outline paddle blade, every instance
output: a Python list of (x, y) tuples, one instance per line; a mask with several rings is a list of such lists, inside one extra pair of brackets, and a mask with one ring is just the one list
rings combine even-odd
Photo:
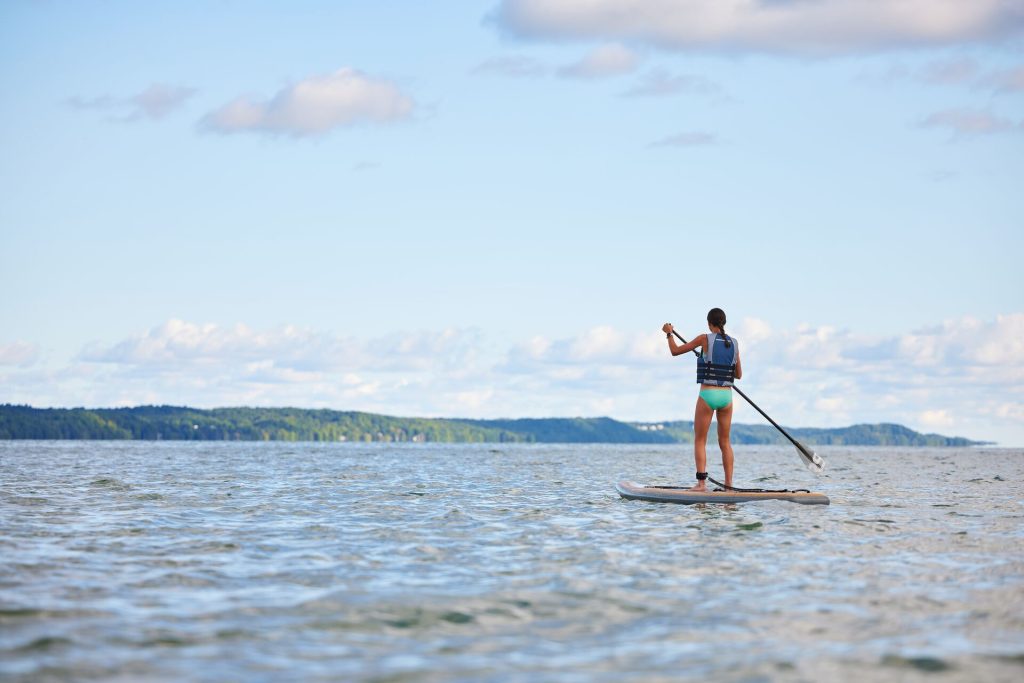
[(823, 459), (813, 451), (801, 445), (797, 445), (797, 452), (801, 459), (810, 471), (816, 474), (824, 473), (825, 463)]

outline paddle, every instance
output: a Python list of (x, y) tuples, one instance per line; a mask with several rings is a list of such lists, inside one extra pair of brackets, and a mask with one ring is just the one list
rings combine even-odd
[[(809, 449), (795, 439), (779, 425), (758, 406), (741, 390), (734, 384), (732, 388), (741, 396), (778, 430), (796, 447), (798, 455), (811, 472), (819, 475), (823, 472), (825, 464), (824, 460), (813, 451)], [(672, 333), (684, 344), (688, 342), (677, 332), (674, 329)], [(692, 352), (699, 357), (700, 355), (695, 348)]]

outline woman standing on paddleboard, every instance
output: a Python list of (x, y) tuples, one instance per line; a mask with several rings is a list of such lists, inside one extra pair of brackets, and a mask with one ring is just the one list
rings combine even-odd
[(702, 385), (696, 404), (694, 423), (694, 447), (697, 483), (692, 490), (706, 491), (706, 443), (712, 417), (717, 413), (718, 442), (721, 450), (726, 485), (731, 487), (733, 475), (733, 452), (730, 441), (730, 431), (733, 412), (732, 389), (733, 380), (742, 378), (742, 371), (737, 340), (725, 334), (726, 315), (721, 308), (713, 308), (708, 312), (707, 321), (710, 333), (698, 335), (689, 342), (677, 344), (672, 324), (667, 322), (662, 329), (666, 334), (672, 357), (690, 352), (699, 347), (701, 351), (697, 365), (697, 381)]

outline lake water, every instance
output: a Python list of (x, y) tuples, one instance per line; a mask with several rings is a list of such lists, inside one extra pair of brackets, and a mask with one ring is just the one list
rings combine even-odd
[[(597, 681), (1024, 680), (1024, 452), (995, 449), (820, 448), (830, 467), (820, 479), (802, 469), (792, 447), (738, 447), (736, 485), (806, 487), (829, 494), (832, 506), (801, 506), (781, 501), (729, 506), (680, 506), (621, 500), (612, 488), (617, 479), (683, 483), (692, 477), (692, 456), (686, 446), (515, 446), (121, 442), (3, 442), (0, 449), (0, 677), (6, 680), (255, 681)], [(710, 457), (712, 477), (722, 470)]]

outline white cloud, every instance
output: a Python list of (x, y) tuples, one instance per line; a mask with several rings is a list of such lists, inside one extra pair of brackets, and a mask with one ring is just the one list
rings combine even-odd
[(117, 97), (109, 95), (103, 95), (91, 98), (73, 97), (67, 100), (68, 104), (76, 109), (105, 111), (111, 113), (113, 121), (132, 122), (145, 119), (152, 120), (159, 120), (181, 107), (197, 92), (196, 88), (158, 83), (151, 85), (141, 92), (128, 97)]
[(717, 95), (721, 93), (721, 87), (709, 80), (699, 76), (684, 74), (673, 75), (661, 68), (650, 72), (633, 87), (623, 94), (628, 97), (658, 97), (689, 93), (707, 95)]
[(940, 128), (947, 129), (953, 133), (955, 137), (971, 137), (975, 136), (1024, 131), (1024, 120), (1017, 122), (998, 116), (988, 111), (965, 108), (957, 108), (936, 112), (923, 119), (919, 125), (923, 128)]
[(461, 408), (471, 413), (476, 413), (485, 408), (489, 401), (493, 400), (494, 392), (491, 388), (477, 391), (466, 391), (458, 392), (454, 395), (456, 403)]
[(869, 52), (912, 46), (945, 45), (996, 41), (1021, 34), (1024, 23), (1024, 0), (502, 0), (496, 11), (496, 19), (505, 30), (527, 37), (642, 42), (670, 49), (817, 55)]
[(752, 343), (761, 343), (770, 339), (773, 334), (773, 329), (769, 323), (760, 319), (751, 317), (747, 317), (742, 320), (740, 325), (746, 339)]
[(162, 118), (179, 107), (197, 91), (193, 88), (161, 84), (154, 84), (142, 92), (132, 97), (131, 100), (137, 110), (132, 116), (154, 119)]
[(995, 413), (997, 417), (1019, 424), (1024, 424), (1024, 402), (1008, 402), (1001, 402), (996, 409)]
[(311, 77), (284, 88), (268, 100), (256, 99), (246, 96), (239, 97), (205, 116), (200, 123), (204, 129), (220, 133), (252, 132), (277, 135), (283, 134), (297, 137), (323, 135), (336, 128), (363, 123), (390, 123), (407, 119), (413, 114), (414, 102), (393, 83), (380, 79), (371, 78), (352, 68), (342, 68), (332, 74)]
[[(450, 329), (406, 335), (393, 335), (377, 340), (362, 340), (290, 325), (267, 330), (255, 330), (245, 325), (223, 326), (215, 324), (199, 324), (173, 319), (140, 335), (112, 344), (91, 344), (82, 351), (78, 360), (88, 363), (107, 364), (141, 372), (178, 372), (185, 368), (205, 369), (215, 367), (244, 374), (261, 373), (265, 376), (270, 368), (319, 373), (354, 373), (366, 368), (389, 372), (411, 372), (435, 369), (453, 373), (475, 354), (478, 335), (475, 331)], [(279, 372), (277, 377), (283, 380), (290, 376)]]
[(292, 405), (314, 407), (344, 407), (403, 415), (443, 414), (459, 403), (455, 394), (480, 390), (481, 354), (484, 349), (477, 331), (450, 329), (409, 334), (389, 334), (379, 339), (358, 339), (333, 333), (287, 325), (258, 331), (245, 325), (224, 326), (173, 320), (121, 341), (89, 344), (69, 366), (53, 369), (11, 369), (0, 365), (0, 385), (5, 388), (3, 400), (42, 405), (135, 405), (143, 403), (172, 403), (209, 407), (219, 405)]
[(576, 362), (591, 362), (598, 359), (612, 359), (621, 357), (625, 349), (626, 341), (623, 334), (609, 326), (602, 326), (591, 329), (586, 335), (572, 340), (568, 347), (569, 356)]
[(634, 70), (639, 62), (637, 55), (621, 44), (614, 43), (600, 46), (592, 51), (579, 61), (569, 65), (559, 70), (559, 75), (569, 78), (603, 78), (625, 74)]
[(543, 367), (570, 367), (584, 365), (599, 365), (616, 364), (637, 365), (648, 364), (660, 357), (658, 351), (664, 348), (663, 336), (657, 335), (653, 337), (645, 333), (626, 333), (609, 326), (598, 326), (573, 337), (561, 339), (550, 339), (540, 336), (535, 336), (523, 343), (512, 346), (499, 370), (511, 372), (534, 372)]
[(940, 326), (907, 334), (900, 339), (899, 349), (905, 358), (922, 360), (924, 365), (941, 365), (957, 367), (974, 367), (986, 369), (1024, 368), (1024, 314), (998, 315), (995, 321), (985, 322), (970, 318), (945, 322)]
[(882, 338), (866, 336), (828, 326), (814, 327), (805, 324), (790, 331), (772, 331), (757, 319), (746, 319), (737, 325), (736, 335), (749, 343), (740, 348), (753, 348), (762, 363), (765, 355), (777, 360), (781, 366), (817, 371), (860, 373), (865, 370), (898, 380), (904, 375), (917, 377), (942, 370), (961, 377), (970, 371), (992, 383), (1003, 375), (1024, 369), (1024, 314), (999, 315), (993, 321), (980, 321), (969, 317), (945, 322), (930, 328), (912, 331), (896, 337)]
[(911, 67), (901, 64), (893, 64), (881, 71), (865, 72), (856, 79), (867, 84), (888, 86), (910, 82), (934, 86), (960, 86), (977, 90), (987, 90), (993, 93), (1014, 93), (1024, 91), (1024, 66), (1018, 66), (986, 70), (974, 59), (967, 57), (930, 61), (918, 67)]
[(953, 426), (955, 422), (953, 417), (948, 410), (942, 409), (926, 410), (921, 413), (919, 418), (921, 423), (930, 427), (937, 428), (943, 428)]
[[(659, 328), (637, 332), (601, 325), (571, 337), (536, 336), (508, 346), (486, 339), (480, 331), (451, 329), (369, 339), (292, 326), (257, 330), (244, 325), (224, 326), (173, 320), (125, 340), (88, 346), (69, 366), (53, 369), (24, 364), (32, 353), (17, 344), (0, 347), (0, 385), (6, 390), (0, 400), (43, 405), (127, 405), (165, 403), (198, 405), (288, 405), (362, 410), (401, 415), (489, 417), (608, 415), (626, 420), (691, 419), (696, 391), (693, 356), (671, 358)], [(778, 329), (755, 317), (738, 321), (729, 330), (738, 339), (744, 366), (743, 390), (780, 423), (792, 426), (841, 426), (862, 422), (899, 422), (919, 430), (1007, 440), (1024, 445), (1024, 312), (985, 321), (968, 318), (947, 321), (929, 328), (881, 338), (823, 325)], [(762, 418), (740, 401), (735, 421), (760, 423)]]
[(0, 344), (0, 366), (16, 366), (24, 368), (30, 367), (37, 362), (39, 355), (39, 349), (37, 345), (27, 342), (21, 341), (18, 341), (6, 344)]
[(982, 83), (993, 88), (997, 92), (1017, 93), (1024, 92), (1024, 66), (1018, 66), (1012, 68), (994, 71), (990, 73), (982, 79)]
[(980, 70), (978, 65), (973, 59), (967, 58), (931, 62), (924, 67), (918, 77), (922, 81), (929, 84), (946, 85), (953, 85), (970, 83), (976, 79)]

